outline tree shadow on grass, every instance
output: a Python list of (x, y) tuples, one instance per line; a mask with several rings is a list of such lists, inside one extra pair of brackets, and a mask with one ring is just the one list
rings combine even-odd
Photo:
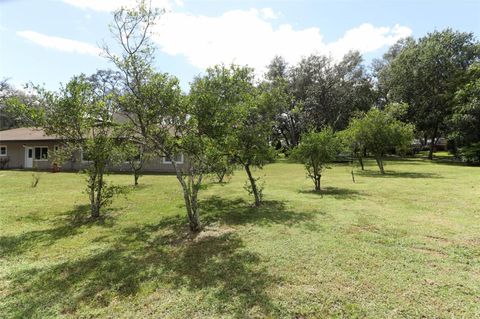
[(299, 193), (306, 194), (310, 194), (317, 195), (321, 197), (325, 196), (328, 197), (332, 197), (338, 199), (355, 199), (359, 198), (363, 196), (363, 193), (359, 191), (351, 189), (344, 188), (330, 187), (325, 187), (320, 190), (321, 191), (311, 190), (300, 190)]
[[(206, 313), (237, 318), (251, 317), (252, 310), (258, 317), (279, 317), (283, 309), (269, 298), (268, 291), (283, 279), (271, 274), (262, 262), (262, 255), (249, 251), (236, 231), (236, 226), (253, 223), (263, 225), (278, 224), (291, 225), (297, 223), (312, 231), (308, 223), (319, 212), (301, 213), (289, 210), (282, 201), (267, 201), (260, 207), (255, 208), (243, 199), (228, 200), (217, 197), (211, 197), (201, 202), (203, 220), (206, 227), (201, 234), (193, 234), (188, 231), (185, 215), (162, 218), (158, 223), (124, 228), (109, 237), (99, 239), (104, 249), (85, 254), (88, 249), (83, 249), (76, 255), (68, 255), (58, 263), (14, 270), (7, 275), (7, 284), (3, 300), (7, 317), (17, 317), (76, 316), (81, 314), (81, 307), (94, 308), (101, 312), (114, 300), (125, 298), (134, 298), (141, 290), (143, 295), (150, 290), (157, 299), (150, 302), (158, 312), (168, 311), (165, 298), (169, 298), (173, 295), (179, 308), (188, 310), (178, 316), (187, 316), (190, 312)], [(81, 211), (67, 213), (64, 221), (69, 221), (63, 227), (41, 235), (31, 235), (10, 250), (17, 252), (39, 240), (44, 244), (79, 232), (79, 225), (88, 225)], [(153, 293), (161, 290), (162, 294)]]
[(202, 218), (206, 223), (219, 222), (228, 225), (235, 225), (252, 224), (261, 225), (282, 224), (289, 225), (310, 223), (314, 218), (316, 214), (325, 214), (321, 212), (297, 212), (287, 208), (285, 202), (272, 200), (262, 202), (262, 206), (255, 207), (250, 203), (241, 198), (233, 199), (225, 199), (218, 196), (213, 196), (201, 201)]
[(359, 176), (365, 177), (386, 178), (406, 178), (410, 179), (425, 178), (442, 178), (439, 174), (426, 172), (404, 172), (386, 171), (385, 174), (382, 174), (378, 171), (366, 170), (364, 171), (358, 171), (356, 174)]
[[(175, 297), (178, 303), (188, 303), (192, 296), (196, 298), (207, 299), (203, 304), (193, 303), (190, 307), (198, 306), (207, 308), (221, 315), (232, 315), (237, 318), (248, 317), (248, 311), (254, 308), (264, 316), (274, 316), (279, 312), (268, 296), (265, 289), (281, 280), (268, 273), (264, 266), (259, 265), (262, 257), (245, 249), (242, 240), (233, 232), (225, 233), (215, 237), (190, 238), (175, 245), (166, 245), (172, 229), (184, 227), (184, 218), (174, 217), (155, 225), (132, 227), (121, 233), (114, 246), (104, 251), (79, 259), (62, 262), (51, 267), (39, 267), (19, 271), (9, 276), (10, 292), (5, 298), (8, 314), (12, 317), (22, 317), (74, 315), (83, 304), (99, 309), (107, 306), (114, 299), (135, 295), (145, 283), (153, 290), (157, 288), (172, 289), (167, 294), (180, 294)], [(158, 299), (160, 309), (164, 301)]]
[(104, 210), (101, 217), (97, 219), (92, 219), (89, 214), (89, 205), (77, 205), (72, 210), (68, 211), (61, 215), (56, 217), (52, 222), (53, 227), (47, 229), (30, 231), (11, 236), (0, 236), (0, 257), (4, 257), (24, 253), (22, 252), (30, 251), (40, 246), (47, 247), (53, 244), (57, 241), (61, 239), (79, 234), (82, 230), (82, 227), (89, 227), (97, 225), (105, 227), (112, 227), (114, 217), (110, 214), (108, 210)]

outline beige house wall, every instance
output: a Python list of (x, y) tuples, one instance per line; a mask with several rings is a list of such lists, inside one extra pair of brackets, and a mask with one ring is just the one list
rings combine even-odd
[[(55, 146), (60, 144), (55, 141), (44, 141), (4, 142), (0, 141), (0, 145), (7, 147), (7, 155), (9, 161), (6, 167), (8, 169), (25, 169), (25, 147), (48, 147), (49, 158), (45, 160), (33, 160), (33, 169), (46, 170), (51, 170), (53, 165), (51, 157)], [(157, 157), (148, 161), (144, 164), (143, 171), (148, 172), (174, 172), (173, 164), (166, 162), (164, 158)], [(75, 152), (72, 157), (72, 160), (61, 164), (61, 171), (76, 171), (84, 169), (89, 166), (89, 162), (82, 161), (80, 152)], [(127, 162), (122, 164), (111, 167), (111, 171), (122, 172), (128, 172), (131, 170)]]

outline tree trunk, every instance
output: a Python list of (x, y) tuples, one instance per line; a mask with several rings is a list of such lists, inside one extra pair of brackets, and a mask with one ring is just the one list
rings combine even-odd
[(189, 185), (193, 185), (193, 187), (188, 185), (187, 184), (180, 169), (174, 161), (172, 161), (172, 165), (174, 166), (176, 174), (177, 179), (180, 183), (182, 188), (187, 214), (188, 221), (189, 223), (189, 227), (192, 232), (201, 232), (201, 222), (200, 222), (198, 205), (197, 196), (198, 191), (202, 178), (200, 175), (197, 185), (191, 180), (191, 175), (189, 175), (190, 181)]
[(139, 175), (138, 171), (135, 171), (134, 174), (134, 186), (138, 186), (138, 183)]
[(379, 156), (377, 156), (376, 159), (377, 164), (380, 170), (381, 174), (385, 174), (383, 163), (383, 161), (381, 157)]
[(357, 154), (357, 156), (359, 163), (361, 167), (361, 170), (364, 171), (364, 165), (362, 156), (359, 154)]
[(314, 179), (315, 185), (315, 191), (321, 191), (321, 175), (316, 175)]
[[(194, 232), (198, 232), (201, 230), (201, 226), (199, 214), (199, 210), (197, 197), (198, 193), (198, 188), (194, 181), (192, 182), (193, 188), (192, 186), (191, 205), (191, 214), (189, 222), (189, 226), (191, 231)], [(201, 175), (200, 178), (201, 180)]]
[(252, 192), (254, 195), (255, 201), (255, 205), (256, 207), (260, 206), (261, 202), (260, 196), (258, 192), (257, 186), (255, 180), (252, 175), (250, 168), (249, 164), (245, 165), (245, 169), (249, 179), (251, 185), (252, 191)]
[(221, 171), (223, 172), (219, 172), (217, 173), (218, 183), (223, 183), (225, 175), (225, 172)]
[(89, 194), (91, 213), (91, 217), (94, 218), (98, 218), (100, 215), (100, 210), (97, 204), (97, 200), (98, 196), (97, 194), (98, 186), (98, 178), (97, 171), (94, 171), (89, 177)]
[(96, 201), (95, 207), (96, 209), (95, 216), (91, 216), (97, 218), (100, 216), (100, 210), (102, 205), (103, 193), (102, 195), (103, 187), (103, 169), (100, 169), (97, 174), (98, 174), (96, 192), (96, 198), (95, 203)]

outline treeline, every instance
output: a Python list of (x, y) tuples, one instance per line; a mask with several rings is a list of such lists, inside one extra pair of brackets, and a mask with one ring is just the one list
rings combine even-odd
[[(421, 39), (405, 39), (392, 46), (382, 59), (375, 60), (371, 70), (366, 69), (359, 52), (351, 52), (339, 61), (320, 55), (310, 55), (291, 67), (280, 56), (273, 59), (263, 80), (257, 82), (253, 69), (245, 66), (213, 66), (194, 79), (187, 94), (182, 91), (175, 76), (159, 72), (154, 67), (155, 48), (151, 39), (151, 28), (162, 14), (140, 1), (136, 9), (120, 9), (113, 14), (112, 37), (117, 41), (118, 47), (104, 47), (104, 53), (116, 68), (89, 76), (78, 75), (54, 93), (35, 86), (36, 95), (27, 98), (7, 94), (3, 102), (12, 117), (20, 123), (44, 128), (46, 132), (63, 137), (64, 145), (54, 156), (60, 161), (81, 149), (91, 162), (86, 172), (92, 217), (99, 217), (101, 208), (123, 189), (105, 182), (104, 175), (118, 161), (129, 161), (137, 183), (144, 161), (153, 156), (170, 158), (182, 190), (190, 229), (198, 232), (201, 228), (198, 195), (206, 175), (215, 175), (221, 180), (236, 168), (241, 168), (248, 178), (244, 188), (253, 196), (256, 207), (262, 203), (262, 184), (255, 175), (255, 170), (272, 161), (280, 151), (303, 163), (318, 190), (323, 169), (341, 152), (349, 152), (363, 165), (363, 157), (369, 153), (377, 162), (380, 172), (384, 174), (383, 159), (386, 154), (408, 151), (414, 136), (430, 142), (431, 151), (439, 136), (449, 136), (454, 153), (477, 148), (478, 161), (480, 145), (479, 66), (480, 46), (472, 34), (446, 30), (432, 33)], [(179, 154), (184, 154), (187, 160), (182, 166), (176, 160)]]
[[(439, 137), (448, 138), (449, 148), (456, 155), (467, 155), (467, 149), (477, 146), (480, 139), (480, 45), (472, 33), (464, 33), (447, 29), (442, 31), (435, 31), (417, 40), (410, 38), (401, 40), (392, 46), (381, 59), (374, 60), (369, 70), (364, 66), (361, 55), (357, 52), (352, 52), (344, 56), (342, 60), (335, 62), (330, 58), (318, 55), (311, 55), (291, 67), (280, 57), (276, 57), (268, 67), (266, 81), (269, 85), (283, 88), (287, 97), (277, 112), (275, 136), (288, 149), (298, 145), (301, 134), (312, 129), (318, 130), (324, 127), (330, 127), (335, 131), (343, 130), (354, 116), (360, 112), (365, 112), (372, 108), (384, 110), (388, 104), (397, 103), (405, 104), (401, 120), (414, 125), (416, 138), (430, 149), (430, 160)], [(467, 156), (467, 160), (480, 161), (479, 153), (476, 158)]]

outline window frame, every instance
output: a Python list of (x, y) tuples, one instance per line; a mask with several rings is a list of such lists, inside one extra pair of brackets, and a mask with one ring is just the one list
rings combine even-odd
[(0, 145), (0, 149), (3, 148), (5, 148), (5, 154), (2, 154), (0, 150), (0, 157), (7, 157), (8, 155), (8, 149), (7, 145)]
[(82, 149), (80, 149), (80, 159), (81, 163), (91, 163), (94, 161), (90, 160), (85, 160), (84, 157), (84, 150)]
[[(172, 161), (169, 161), (166, 156), (163, 156), (162, 159), (163, 164), (172, 164)], [(177, 164), (184, 164), (184, 157), (183, 153), (179, 153), (179, 154), (181, 157), (181, 161), (176, 161)]]
[[(47, 146), (33, 146), (33, 160), (36, 161), (48, 161), (49, 159), (49, 147)], [(47, 156), (46, 158), (42, 158), (38, 159), (36, 157), (36, 150), (37, 148), (41, 150), (46, 148), (47, 150)], [(42, 151), (40, 151), (40, 156), (42, 153)]]

